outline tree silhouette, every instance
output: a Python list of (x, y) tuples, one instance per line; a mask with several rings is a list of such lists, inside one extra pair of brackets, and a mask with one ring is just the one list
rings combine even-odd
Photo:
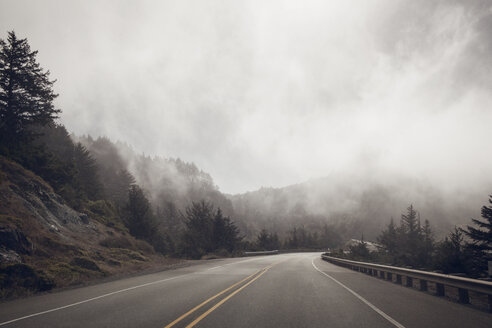
[[(476, 250), (483, 252), (484, 254), (492, 252), (492, 206), (483, 206), (481, 210), (481, 215), (485, 222), (478, 219), (472, 219), (472, 222), (476, 224), (478, 228), (468, 225), (467, 228), (464, 232), (471, 240), (470, 247)], [(491, 194), (489, 201), (490, 204), (492, 204), (492, 196)]]
[(391, 254), (394, 254), (397, 248), (398, 238), (397, 234), (397, 230), (395, 226), (393, 218), (391, 218), (390, 222), (385, 230), (382, 231), (380, 236), (378, 237), (378, 241), (385, 249), (387, 251)]
[(124, 209), (124, 220), (125, 224), (128, 228), (130, 233), (137, 238), (151, 241), (157, 227), (150, 204), (142, 189), (136, 185), (132, 185), (128, 192), (128, 201)]
[(54, 81), (49, 80), (49, 71), (44, 71), (36, 60), (37, 51), (32, 51), (26, 39), (18, 39), (12, 30), (8, 35), (7, 40), (0, 40), (0, 141), (5, 148), (13, 147), (21, 142), (30, 141), (34, 134), (30, 128), (35, 125), (46, 125), (58, 117), (60, 110), (55, 108), (53, 102), (57, 95), (53, 90)]
[(215, 250), (224, 249), (230, 252), (234, 251), (237, 247), (241, 239), (242, 239), (239, 235), (239, 230), (233, 221), (228, 217), (223, 216), (222, 212), (219, 207), (213, 220), (212, 231), (212, 238)]
[[(466, 243), (466, 247), (469, 252), (469, 267), (473, 275), (479, 275), (484, 274), (487, 270), (487, 261), (492, 260), (492, 206), (484, 206), (481, 209), (481, 217), (485, 220), (477, 219), (472, 219), (472, 221), (477, 227), (468, 225), (465, 231), (463, 230), (464, 234), (471, 240)], [(490, 194), (489, 203), (492, 204), (492, 196)]]

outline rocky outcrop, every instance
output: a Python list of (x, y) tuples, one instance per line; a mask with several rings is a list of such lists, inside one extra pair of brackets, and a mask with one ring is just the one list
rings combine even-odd
[(0, 265), (11, 264), (19, 263), (23, 262), (21, 257), (17, 252), (3, 248), (0, 248)]
[(64, 287), (82, 283), (112, 274), (134, 271), (150, 267), (154, 261), (169, 263), (174, 261), (156, 255), (152, 247), (144, 241), (134, 239), (128, 232), (110, 205), (103, 201), (87, 203), (86, 214), (77, 211), (68, 206), (65, 202), (43, 179), (19, 165), (0, 156), (0, 299), (13, 298), (51, 289), (55, 286)]
[[(0, 214), (13, 214), (17, 217), (24, 217), (27, 215), (33, 217), (52, 232), (60, 233), (62, 236), (67, 232), (87, 232), (95, 230), (96, 226), (89, 220), (86, 214), (80, 213), (68, 206), (60, 196), (56, 194), (50, 186), (39, 177), (26, 170), (17, 164), (0, 157), (0, 170), (3, 171), (5, 177), (0, 184), (0, 200), (3, 206), (0, 203)], [(2, 226), (0, 221), (0, 237), (3, 231), (9, 241), (8, 245), (2, 245), (7, 249), (18, 251), (16, 248), (24, 249), (26, 245), (23, 237), (8, 227)]]

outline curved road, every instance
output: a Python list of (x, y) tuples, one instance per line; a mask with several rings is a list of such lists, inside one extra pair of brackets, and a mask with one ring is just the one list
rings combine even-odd
[(492, 315), (408, 288), (387, 282), (322, 261), (319, 253), (298, 253), (269, 256), (205, 261), (189, 267), (114, 281), (97, 285), (33, 297), (0, 304), (0, 327), (173, 327), (401, 327), (492, 327)]

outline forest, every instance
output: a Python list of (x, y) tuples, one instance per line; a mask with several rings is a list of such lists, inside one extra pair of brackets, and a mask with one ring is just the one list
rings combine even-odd
[[(247, 250), (326, 250), (355, 259), (366, 260), (451, 273), (461, 273), (471, 276), (484, 276), (492, 250), (492, 207), (482, 207), (482, 219), (475, 219), (465, 228), (456, 228), (441, 240), (437, 240), (428, 219), (421, 225), (419, 213), (411, 205), (398, 226), (392, 220), (377, 237), (379, 248), (377, 252), (369, 252), (363, 237), (358, 245), (350, 247), (348, 253), (342, 249), (345, 242), (360, 232), (361, 227), (372, 225), (368, 220), (348, 219), (338, 212), (337, 220), (318, 214), (306, 213), (305, 208), (292, 206), (288, 219), (282, 220), (283, 214), (279, 212), (265, 214), (257, 203), (250, 201), (254, 195), (229, 196), (221, 193), (210, 175), (200, 169), (194, 164), (179, 159), (138, 155), (130, 146), (104, 137), (78, 136), (72, 134), (57, 120), (63, 112), (55, 106), (56, 92), (49, 71), (44, 70), (37, 61), (37, 52), (30, 49), (27, 39), (19, 39), (12, 30), (6, 40), (0, 40), (0, 156), (19, 164), (44, 179), (70, 207), (110, 227), (114, 227), (150, 244), (155, 251), (166, 256), (198, 259), (216, 256), (236, 256)], [(290, 205), (280, 202), (275, 205), (285, 209)], [(114, 239), (112, 246), (118, 247), (118, 242)], [(378, 232), (376, 225), (370, 229)], [(379, 215), (378, 220), (387, 220)]]
[(377, 239), (377, 250), (370, 250), (363, 237), (355, 244), (350, 246), (346, 252), (342, 250), (334, 251), (335, 255), (355, 260), (376, 262), (390, 265), (407, 267), (450, 274), (454, 274), (472, 277), (487, 277), (488, 264), (492, 251), (492, 196), (490, 196), (489, 206), (485, 205), (481, 208), (482, 219), (472, 219), (472, 224), (464, 228), (456, 227), (443, 239), (437, 241), (427, 218), (421, 225), (420, 215), (411, 204), (407, 209), (407, 212), (401, 215), (400, 222), (397, 226), (392, 218), (387, 226), (380, 234)]

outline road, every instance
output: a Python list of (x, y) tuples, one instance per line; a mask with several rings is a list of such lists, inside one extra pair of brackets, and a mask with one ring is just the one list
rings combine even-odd
[(37, 296), (0, 304), (0, 327), (161, 327), (395, 327), (492, 327), (492, 315), (424, 293), (330, 264), (321, 260), (319, 253), (297, 253), (269, 256), (205, 261), (193, 266), (114, 281), (86, 287)]

